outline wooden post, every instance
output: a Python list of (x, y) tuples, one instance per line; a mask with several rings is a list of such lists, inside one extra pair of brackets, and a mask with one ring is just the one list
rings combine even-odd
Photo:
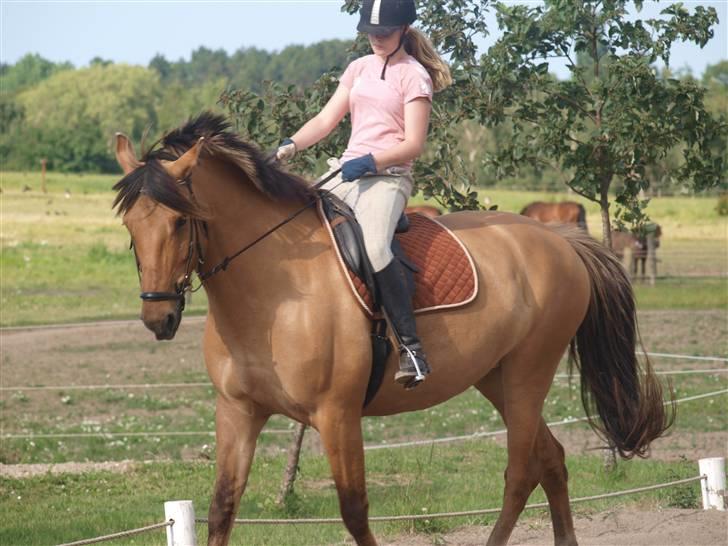
[(649, 265), (649, 279), (650, 285), (654, 286), (656, 281), (657, 270), (657, 266), (656, 245), (655, 233), (651, 231), (647, 235), (647, 258)]
[(165, 515), (166, 520), (174, 520), (174, 524), (170, 526), (166, 527), (167, 541), (167, 546), (196, 546), (195, 519), (193, 503), (190, 499), (183, 501), (170, 501), (164, 503)]
[(41, 186), (43, 193), (47, 193), (46, 178), (46, 169), (47, 161), (45, 158), (41, 159)]
[(283, 480), (278, 496), (276, 500), (277, 504), (282, 505), (285, 501), (286, 497), (293, 491), (293, 487), (299, 464), (301, 447), (304, 436), (306, 425), (298, 423), (293, 440), (289, 449), (288, 460)]
[(632, 244), (628, 244), (623, 251), (623, 258), (622, 262), (628, 276), (633, 283), (636, 279), (637, 275), (634, 269), (636, 266), (635, 255), (635, 250)]

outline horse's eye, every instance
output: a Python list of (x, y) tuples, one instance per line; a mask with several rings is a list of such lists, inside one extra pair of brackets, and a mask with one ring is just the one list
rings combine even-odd
[(178, 230), (184, 226), (187, 222), (187, 218), (183, 217), (179, 217), (175, 222), (175, 229)]

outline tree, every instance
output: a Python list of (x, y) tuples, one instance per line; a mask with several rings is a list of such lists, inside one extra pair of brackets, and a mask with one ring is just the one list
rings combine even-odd
[(2, 90), (3, 94), (13, 94), (33, 86), (55, 74), (60, 71), (73, 69), (73, 65), (69, 63), (54, 63), (45, 59), (37, 54), (28, 53), (19, 60), (13, 65), (2, 64), (0, 67), (0, 75), (2, 78)]
[[(503, 174), (511, 174), (523, 165), (546, 164), (563, 171), (566, 184), (579, 194), (601, 205), (604, 242), (611, 247), (610, 190), (615, 179), (621, 182), (615, 200), (618, 206), (615, 216), (618, 222), (643, 223), (646, 201), (639, 199), (640, 191), (650, 187), (645, 171), (678, 146), (682, 146), (682, 162), (669, 174), (696, 191), (722, 184), (727, 124), (709, 113), (704, 104), (705, 89), (687, 79), (661, 78), (652, 65), (658, 58), (669, 64), (671, 44), (677, 40), (691, 41), (703, 47), (713, 35), (712, 27), (718, 20), (714, 9), (697, 6), (691, 15), (680, 3), (663, 9), (664, 19), (628, 20), (625, 0), (546, 0), (542, 7), (496, 4), (498, 23), (505, 33), (481, 60), (482, 94), (477, 100), (481, 122), (489, 124), (512, 120), (514, 131), (506, 147), (488, 161)], [(573, 78), (561, 82), (548, 74), (548, 58), (564, 57)], [(576, 62), (578, 53), (590, 62)], [(644, 2), (635, 1), (638, 11)]]
[[(61, 170), (114, 170), (111, 138), (115, 131), (123, 130), (139, 140), (149, 125), (155, 126), (157, 121), (155, 107), (160, 88), (157, 74), (145, 68), (122, 65), (105, 65), (98, 64), (85, 69), (60, 72), (18, 95), (17, 102), (24, 112), (24, 124), (18, 129), (30, 139), (19, 139), (28, 152), (18, 150), (17, 154), (32, 153), (45, 155), (49, 161), (49, 168)], [(38, 162), (33, 160), (24, 156), (30, 165)], [(30, 140), (36, 145), (29, 145)]]

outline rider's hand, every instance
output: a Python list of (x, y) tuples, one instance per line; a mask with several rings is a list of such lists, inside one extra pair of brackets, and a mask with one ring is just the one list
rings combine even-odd
[(297, 150), (295, 142), (289, 138), (285, 138), (280, 144), (276, 152), (276, 157), (279, 161), (284, 162), (291, 160), (295, 155)]
[(375, 174), (377, 171), (377, 167), (373, 155), (370, 153), (363, 156), (344, 162), (341, 167), (342, 177), (342, 181), (348, 182), (359, 179), (366, 174)]

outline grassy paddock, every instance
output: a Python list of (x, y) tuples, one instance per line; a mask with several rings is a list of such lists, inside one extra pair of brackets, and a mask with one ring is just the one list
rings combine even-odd
[[(79, 173), (71, 174), (52, 172), (46, 172), (46, 189), (49, 195), (64, 194), (67, 190), (74, 194), (89, 194), (110, 192), (113, 185), (123, 176), (120, 171), (119, 175)], [(42, 179), (40, 171), (16, 172), (0, 171), (0, 186), (3, 192), (10, 191), (21, 191), (25, 190), (30, 193), (43, 195), (42, 191)]]
[[(46, 475), (24, 480), (0, 479), (0, 505), (3, 515), (0, 544), (37, 545), (73, 541), (163, 521), (163, 501), (178, 499), (193, 499), (198, 517), (207, 513), (215, 471), (211, 463), (139, 464), (125, 475), (100, 472), (79, 475)], [(378, 452), (367, 456), (370, 515), (417, 514), (501, 506), (503, 485), (502, 471), (506, 462), (506, 451), (490, 441), (469, 442), (468, 449), (446, 446), (405, 449), (396, 453)], [(338, 517), (338, 502), (324, 457), (305, 457), (302, 461), (296, 492), (285, 507), (277, 507), (274, 501), (285, 461), (283, 457), (262, 456), (257, 459), (239, 513), (240, 517)], [(614, 474), (604, 474), (601, 457), (579, 456), (568, 458), (571, 497), (576, 497), (664, 482), (697, 475), (695, 463), (640, 461), (624, 462)], [(342, 525), (302, 525), (298, 526), (251, 526), (235, 528), (232, 542), (256, 545), (282, 544), (293, 545), (341, 544), (348, 538)], [(697, 507), (700, 496), (699, 483), (683, 487), (579, 505), (575, 509), (580, 515), (621, 506)], [(415, 532), (437, 536), (463, 524), (492, 525), (494, 516), (415, 522), (373, 524), (379, 537)], [(162, 542), (163, 530), (115, 542), (119, 544), (154, 545)], [(530, 497), (530, 502), (543, 502), (545, 498), (540, 488)], [(524, 519), (547, 517), (544, 510), (524, 514)], [(198, 540), (201, 545), (206, 535), (205, 525), (198, 525)]]

